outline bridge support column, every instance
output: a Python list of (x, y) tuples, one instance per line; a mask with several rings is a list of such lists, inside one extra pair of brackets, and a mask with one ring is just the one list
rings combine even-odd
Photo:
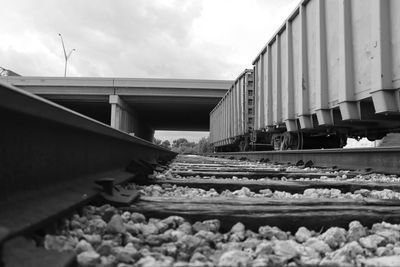
[(111, 105), (111, 127), (129, 133), (146, 140), (152, 142), (154, 134), (154, 130), (141, 120), (140, 119), (135, 111), (117, 95), (109, 95), (109, 102)]

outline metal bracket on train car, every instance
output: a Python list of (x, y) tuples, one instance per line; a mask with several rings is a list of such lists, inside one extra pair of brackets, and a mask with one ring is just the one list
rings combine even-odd
[(100, 193), (104, 200), (111, 203), (115, 205), (128, 205), (132, 203), (140, 197), (139, 192), (135, 189), (129, 189), (125, 188), (120, 185), (114, 185), (114, 183), (115, 179), (111, 178), (105, 178), (97, 180), (94, 182), (102, 187), (102, 192)]

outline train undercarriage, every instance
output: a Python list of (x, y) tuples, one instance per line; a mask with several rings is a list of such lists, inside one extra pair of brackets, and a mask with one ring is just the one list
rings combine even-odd
[[(358, 140), (365, 137), (370, 141), (380, 140), (385, 137), (388, 133), (400, 133), (400, 113), (386, 114), (376, 114), (372, 101), (364, 101), (359, 103), (361, 118), (360, 120), (343, 120), (339, 109), (332, 109), (333, 126), (323, 126), (319, 125), (316, 115), (312, 115), (312, 122), (313, 128), (296, 132), (288, 132), (284, 123), (271, 127), (256, 131), (250, 131), (243, 136), (235, 137), (230, 144), (222, 147), (216, 147), (216, 152), (250, 151), (283, 150), (291, 150), (333, 148), (341, 148), (345, 146), (349, 137)], [(301, 126), (298, 124), (298, 130)]]
[(254, 132), (253, 134), (237, 138), (232, 144), (216, 148), (216, 152), (248, 151), (277, 150), (294, 150), (309, 149), (332, 148), (340, 148), (346, 145), (346, 141), (347, 139), (345, 135), (339, 135), (333, 134), (326, 136), (311, 135), (300, 132), (292, 133), (287, 132), (279, 133)]
[(267, 151), (274, 150), (278, 151), (289, 150), (316, 149), (343, 148), (347, 143), (347, 138), (353, 138), (359, 141), (362, 137), (366, 137), (370, 141), (381, 140), (388, 132), (382, 129), (378, 129), (374, 131), (365, 132), (359, 131), (348, 131), (348, 129), (341, 129), (336, 131), (332, 131), (328, 133), (314, 132), (286, 132), (288, 131), (278, 132), (254, 131), (243, 136), (237, 137), (228, 145), (216, 147), (214, 152), (231, 152), (254, 151)]

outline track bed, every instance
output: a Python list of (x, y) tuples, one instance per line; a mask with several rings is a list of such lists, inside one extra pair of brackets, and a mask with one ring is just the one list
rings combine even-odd
[(394, 266), (400, 261), (400, 198), (398, 178), (394, 175), (360, 174), (352, 171), (272, 164), (189, 156), (179, 156), (170, 166), (158, 166), (147, 180), (127, 185), (126, 188), (135, 189), (141, 194), (140, 199), (128, 206), (115, 207), (108, 205), (88, 206), (65, 221), (57, 228), (44, 237), (43, 244), (50, 249), (75, 251), (79, 265), (122, 266)]

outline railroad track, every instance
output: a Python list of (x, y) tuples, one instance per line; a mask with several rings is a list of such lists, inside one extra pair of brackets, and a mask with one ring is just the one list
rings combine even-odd
[[(317, 168), (312, 166), (253, 162), (240, 160), (193, 156), (179, 156), (170, 165), (158, 165), (148, 177), (124, 187), (138, 192), (141, 196), (130, 205), (110, 206), (89, 206), (69, 219), (68, 224), (80, 222), (82, 228), (95, 218), (101, 218), (105, 221), (104, 229), (89, 233), (93, 235), (98, 234), (103, 238), (100, 245), (90, 237), (83, 237), (75, 247), (79, 264), (110, 263), (123, 263), (135, 266), (344, 266), (396, 266), (400, 259), (398, 245), (400, 241), (400, 179), (395, 175), (382, 175), (335, 168)], [(63, 235), (64, 240), (74, 235), (76, 230), (64, 225), (54, 232), (45, 236), (44, 243), (46, 247), (60, 249), (59, 243), (53, 241)], [(115, 240), (113, 252), (104, 254), (105, 239)]]
[[(179, 214), (206, 219), (212, 217), (218, 217), (228, 228), (232, 217), (242, 221), (247, 221), (250, 228), (255, 229), (269, 221), (285, 230), (293, 230), (300, 225), (307, 226), (315, 229), (331, 226), (346, 226), (351, 220), (359, 220), (368, 225), (382, 217), (386, 220), (398, 221), (394, 209), (397, 204), (397, 200), (393, 201), (389, 200), (361, 198), (354, 198), (354, 193), (364, 189), (372, 191), (388, 189), (399, 191), (399, 179), (393, 176), (385, 177), (388, 181), (383, 183), (384, 178), (369, 180), (364, 179), (375, 175), (360, 174), (356, 172), (331, 169), (327, 168), (323, 169), (298, 166), (267, 164), (252, 164), (229, 160), (218, 159), (207, 164), (200, 165), (177, 162), (172, 165), (171, 170), (163, 174), (150, 176), (156, 179), (151, 184), (165, 187), (166, 184), (184, 187), (200, 188), (204, 190), (214, 190), (218, 193), (228, 190), (235, 193), (228, 193), (218, 198), (194, 198), (183, 200), (168, 196), (162, 197), (157, 196), (142, 197), (141, 211), (145, 213), (159, 209), (166, 215)], [(340, 189), (341, 198), (331, 198), (330, 191), (316, 198), (312, 194), (304, 196), (304, 191), (312, 193), (314, 188), (320, 191), (335, 189), (336, 194)], [(272, 190), (282, 192), (280, 196), (271, 195)], [(267, 189), (266, 195), (256, 194), (261, 190)], [(253, 195), (256, 197), (250, 198), (239, 198)], [(386, 214), (384, 205), (388, 207)]]
[(0, 204), (0, 266), (65, 266), (74, 262), (76, 257), (72, 252), (59, 253), (42, 249), (29, 239), (22, 238), (26, 236), (35, 236), (36, 232), (90, 203), (102, 200), (102, 196), (109, 201), (128, 202), (135, 198), (134, 194), (121, 194), (113, 189), (113, 186), (132, 179), (142, 179), (151, 168), (161, 162), (165, 162), (173, 158), (176, 154), (153, 144), (114, 129), (106, 125), (19, 89), (0, 82), (0, 119), (2, 123), (0, 134)]
[(369, 172), (373, 171), (379, 173), (396, 174), (400, 174), (400, 169), (398, 168), (400, 161), (400, 147), (378, 147), (376, 148), (364, 148), (342, 149), (318, 149), (283, 151), (264, 151), (242, 152), (224, 152), (209, 154), (210, 156), (223, 158), (238, 159), (244, 159), (255, 160), (265, 162), (276, 162), (293, 164), (294, 165), (299, 163), (322, 167), (332, 168), (338, 168), (356, 170), (363, 172)]
[[(133, 137), (12, 87), (1, 85), (0, 98), (9, 100), (0, 103), (0, 113), (5, 131), (0, 131), (0, 137), (8, 142), (1, 143), (1, 161), (0, 243), (2, 264), (6, 266), (136, 266), (309, 266), (321, 265), (326, 266), (395, 266), (400, 260), (400, 193), (396, 167), (399, 151), (395, 149), (373, 150), (342, 150), (306, 151), (299, 155), (296, 151), (278, 152), (214, 154), (218, 157), (178, 156), (173, 162), (169, 162), (176, 154)], [(385, 175), (373, 173), (384, 168)]]

